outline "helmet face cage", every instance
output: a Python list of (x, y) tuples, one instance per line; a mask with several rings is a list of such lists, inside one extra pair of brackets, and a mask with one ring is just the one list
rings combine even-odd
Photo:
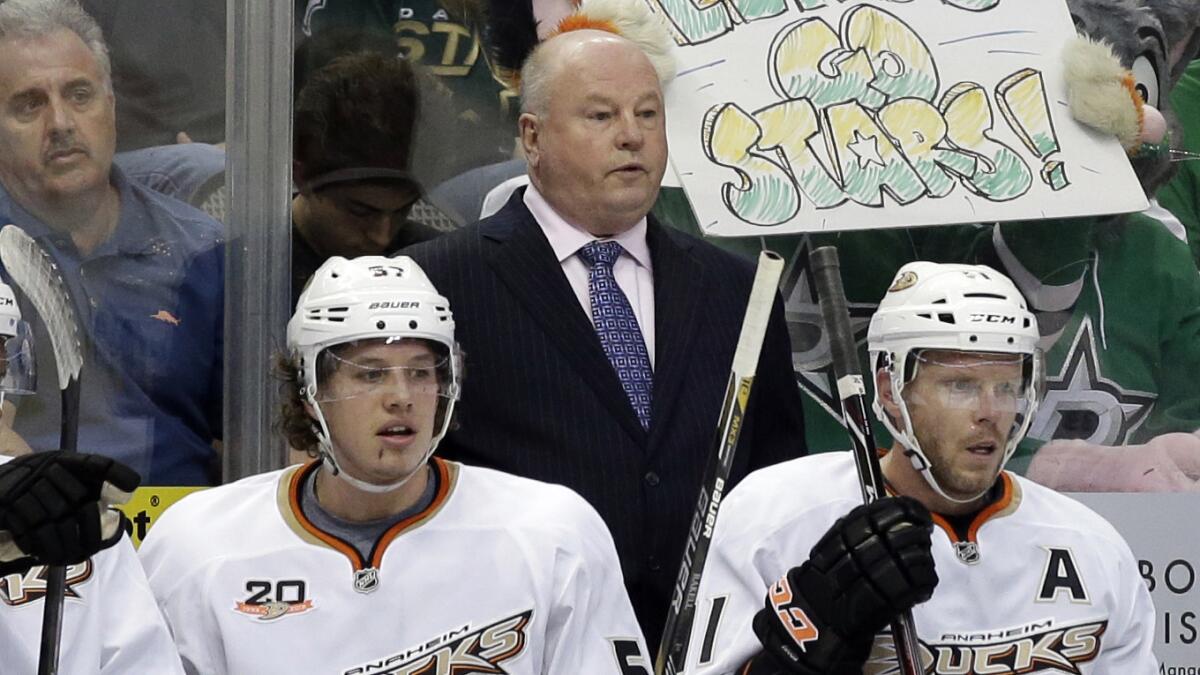
[(0, 378), (0, 394), (31, 395), (36, 393), (37, 381), (36, 362), (33, 337), (30, 326), (25, 321), (19, 321), (13, 329), (15, 334), (10, 336), (0, 333), (0, 338), (3, 342), (3, 352), (0, 356), (0, 368), (3, 374)]
[[(420, 267), (411, 258), (368, 256), (351, 259), (332, 257), (320, 267), (298, 301), (296, 311), (288, 325), (288, 345), (300, 374), (301, 395), (314, 411), (314, 429), (319, 441), (319, 451), (334, 472), (362, 490), (373, 492), (391, 491), (406, 483), (412, 474), (391, 485), (374, 485), (345, 474), (341, 470), (319, 399), (318, 364), (331, 348), (364, 340), (385, 340), (422, 339), (433, 343), (448, 357), (443, 361), (448, 376), (439, 390), (439, 402), (435, 433), (425, 459), (430, 455), (448, 430), (460, 389), (461, 377), (461, 354), (454, 339), (454, 324), (447, 300), (436, 291)], [(413, 472), (425, 464), (422, 460)]]
[(874, 373), (884, 369), (890, 374), (891, 399), (898, 405), (901, 419), (893, 420), (884, 409), (877, 386), (872, 410), (896, 440), (908, 450), (909, 460), (938, 494), (953, 502), (970, 502), (947, 495), (932, 474), (931, 460), (917, 438), (903, 390), (918, 374), (922, 352), (928, 350), (1023, 355), (1021, 395), (999, 467), (1005, 466), (1029, 428), (1041, 396), (1044, 369), (1038, 343), (1037, 319), (1028, 310), (1022, 296), (1009, 279), (986, 266), (938, 264), (918, 261), (903, 266), (871, 321), (867, 344)]
[(36, 363), (32, 330), (28, 323), (23, 319), (11, 288), (0, 282), (0, 342), (4, 348), (0, 355), (0, 400), (6, 394), (27, 395), (36, 393)]
[[(318, 353), (315, 359), (315, 373), (313, 386), (305, 386), (306, 398), (315, 409), (320, 410), (319, 405), (371, 395), (401, 383), (410, 396), (437, 396), (437, 406), (434, 418), (433, 446), (437, 444), (449, 429), (453, 409), (461, 388), (461, 355), (456, 346), (449, 347), (440, 342), (422, 339), (417, 339), (430, 345), (435, 355), (435, 361), (413, 365), (379, 366), (364, 366), (340, 355), (347, 347), (372, 342), (384, 344), (397, 344), (415, 339), (397, 336), (353, 341), (331, 345)], [(330, 391), (329, 381), (334, 372), (340, 370), (350, 371), (355, 377), (345, 378), (357, 382), (336, 392)], [(319, 433), (318, 436), (328, 437), (328, 433)], [(365, 379), (370, 379), (367, 384), (360, 383)]]

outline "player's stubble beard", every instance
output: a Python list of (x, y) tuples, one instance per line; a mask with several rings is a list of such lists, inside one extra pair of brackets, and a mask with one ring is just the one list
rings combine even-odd
[(943, 433), (938, 430), (933, 430), (927, 433), (916, 433), (917, 439), (930, 462), (930, 473), (942, 490), (955, 499), (966, 500), (981, 497), (995, 484), (1000, 472), (1007, 436), (996, 431), (991, 435), (997, 445), (989, 458), (993, 460), (989, 471), (962, 468), (957, 461), (964, 453), (968, 453), (967, 446), (971, 441), (970, 434), (964, 434), (960, 440), (947, 442)]

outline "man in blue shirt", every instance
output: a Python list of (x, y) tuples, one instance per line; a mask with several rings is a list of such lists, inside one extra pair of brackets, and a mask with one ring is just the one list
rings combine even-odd
[[(114, 104), (109, 63), (98, 26), (73, 0), (8, 0), (0, 5), (0, 213), (32, 235), (56, 260), (70, 288), (86, 338), (79, 444), (129, 464), (151, 485), (192, 485), (214, 483), (216, 459), (213, 443), (221, 436), (223, 295), (223, 240), (219, 224), (195, 209), (129, 181), (111, 162), (115, 146)], [(53, 377), (42, 377), (37, 395), (20, 401), (13, 428), (37, 451), (57, 446), (60, 403)]]

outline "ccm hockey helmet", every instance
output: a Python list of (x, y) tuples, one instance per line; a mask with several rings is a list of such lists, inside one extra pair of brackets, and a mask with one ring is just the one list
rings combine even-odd
[(1041, 355), (1037, 345), (1039, 336), (1036, 320), (1017, 288), (1007, 277), (984, 265), (942, 264), (920, 261), (902, 266), (868, 326), (868, 348), (873, 373), (885, 368), (890, 374), (891, 394), (900, 411), (900, 420), (893, 420), (884, 409), (877, 386), (873, 406), (874, 413), (904, 448), (913, 465), (937, 493), (954, 502), (972, 501), (949, 497), (932, 475), (930, 459), (919, 444), (903, 393), (905, 388), (917, 375), (923, 351), (931, 350), (1023, 355), (1021, 391), (1013, 392), (1011, 412), (1015, 414), (1000, 466), (1005, 466), (1027, 431), (1039, 401), (1042, 375)]
[(5, 394), (33, 394), (36, 390), (36, 363), (32, 333), (28, 323), (23, 320), (12, 289), (0, 281), (0, 339), (3, 345), (3, 351), (0, 355), (3, 359), (2, 377), (0, 377), (0, 402)]
[(397, 341), (407, 339), (427, 340), (435, 344), (443, 358), (438, 365), (439, 399), (431, 445), (422, 461), (414, 467), (413, 473), (421, 467), (448, 430), (461, 382), (461, 355), (454, 337), (454, 323), (447, 299), (439, 294), (417, 263), (408, 257), (367, 256), (350, 259), (335, 256), (326, 261), (317, 271), (301, 295), (287, 329), (288, 349), (300, 374), (301, 396), (312, 406), (316, 417), (314, 426), (321, 453), (333, 472), (360, 489), (371, 492), (391, 491), (404, 484), (412, 474), (391, 485), (378, 485), (366, 482), (342, 472), (320, 404), (333, 399), (323, 395), (320, 381), (321, 365), (339, 357), (330, 348), (366, 340)]

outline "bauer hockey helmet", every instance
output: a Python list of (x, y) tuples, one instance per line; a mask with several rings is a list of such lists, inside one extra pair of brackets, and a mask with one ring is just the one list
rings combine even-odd
[(438, 293), (421, 268), (411, 258), (370, 256), (348, 259), (336, 256), (326, 261), (317, 271), (301, 295), (287, 329), (288, 348), (300, 376), (301, 397), (313, 408), (320, 451), (333, 472), (364, 491), (381, 492), (393, 490), (404, 484), (412, 474), (391, 485), (375, 485), (346, 474), (341, 468), (320, 404), (334, 400), (321, 392), (319, 375), (331, 360), (343, 361), (331, 348), (364, 340), (398, 341), (405, 339), (419, 339), (434, 342), (443, 357), (436, 366), (439, 396), (432, 442), (425, 456), (414, 468), (413, 474), (423, 465), (448, 430), (461, 385), (461, 355), (454, 337), (454, 323), (447, 299)]
[(1021, 391), (1014, 392), (1011, 401), (1014, 418), (1000, 466), (1005, 466), (1027, 431), (1039, 401), (1043, 368), (1037, 343), (1039, 336), (1036, 320), (1017, 288), (1007, 277), (984, 265), (941, 264), (919, 261), (902, 266), (871, 320), (868, 332), (868, 349), (873, 374), (885, 368), (890, 374), (892, 397), (899, 407), (900, 420), (893, 420), (884, 410), (877, 387), (873, 405), (874, 413), (896, 440), (904, 446), (913, 465), (937, 493), (954, 502), (971, 501), (952, 498), (945, 493), (932, 474), (930, 460), (916, 437), (903, 390), (916, 377), (925, 349), (1023, 355)]
[(5, 394), (33, 394), (36, 390), (36, 364), (32, 332), (27, 322), (23, 320), (13, 290), (7, 285), (0, 281), (0, 340), (3, 346), (3, 351), (0, 355), (3, 360), (2, 378), (0, 376), (0, 402)]

